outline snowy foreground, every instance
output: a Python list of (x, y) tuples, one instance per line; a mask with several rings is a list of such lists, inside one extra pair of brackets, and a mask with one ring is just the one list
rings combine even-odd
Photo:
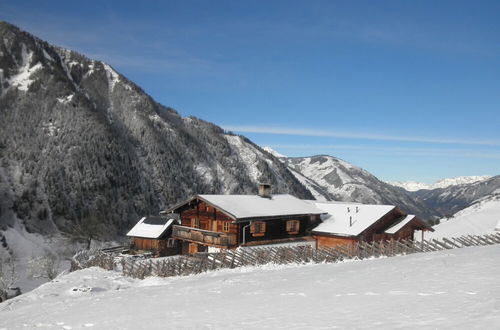
[(21, 329), (34, 328), (57, 329), (147, 329), (186, 328), (287, 328), (295, 329), (312, 328), (431, 328), (498, 329), (500, 322), (500, 245), (443, 251), (389, 258), (331, 264), (296, 266), (272, 266), (227, 270), (186, 277), (137, 280), (123, 277), (116, 273), (93, 268), (65, 275), (24, 295), (0, 304), (0, 329)]

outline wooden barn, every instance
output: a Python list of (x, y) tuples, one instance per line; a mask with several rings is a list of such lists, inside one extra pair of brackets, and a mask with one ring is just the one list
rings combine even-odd
[(182, 254), (189, 254), (207, 251), (212, 248), (233, 249), (240, 246), (251, 246), (269, 244), (290, 243), (314, 245), (314, 241), (309, 235), (309, 230), (320, 222), (320, 215), (322, 211), (312, 204), (287, 194), (279, 195), (270, 195), (270, 185), (259, 185), (259, 195), (198, 195), (171, 208), (167, 212), (180, 214), (181, 225), (172, 225), (172, 237), (180, 242)]
[(312, 230), (311, 235), (317, 242), (317, 247), (331, 247), (342, 244), (352, 244), (358, 241), (364, 241), (369, 242), (383, 240), (414, 239), (414, 230), (422, 230), (422, 236), (425, 231), (435, 231), (429, 225), (416, 216), (407, 214), (395, 206), (391, 205), (373, 205), (352, 203), (332, 202), (311, 202), (318, 208), (324, 212), (322, 216), (322, 222)]
[(179, 248), (172, 239), (172, 229), (175, 224), (179, 223), (179, 217), (175, 214), (167, 214), (169, 215), (143, 217), (126, 235), (131, 238), (131, 249), (134, 251), (146, 251), (151, 252), (156, 256), (166, 256), (179, 254)]

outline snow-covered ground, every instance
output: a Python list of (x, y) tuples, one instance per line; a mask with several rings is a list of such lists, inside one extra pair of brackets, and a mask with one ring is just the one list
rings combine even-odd
[(465, 235), (476, 235), (489, 234), (494, 232), (497, 224), (500, 220), (500, 195), (493, 195), (487, 197), (456, 213), (450, 218), (442, 219), (440, 224), (434, 226), (435, 232), (430, 232), (425, 234), (426, 238), (431, 238), (454, 237)]
[(93, 268), (72, 273), (58, 278), (27, 294), (0, 304), (0, 329), (38, 329), (172, 329), (285, 328), (289, 329), (320, 328), (327, 329), (342, 328), (377, 329), (398, 328), (431, 329), (497, 329), (500, 322), (500, 283), (497, 278), (500, 271), (500, 245), (444, 251), (354, 262), (298, 266), (267, 266), (260, 268), (243, 268), (202, 274), (188, 277), (133, 279), (123, 277), (114, 272)]
[(491, 176), (461, 176), (459, 177), (442, 179), (430, 184), (413, 181), (404, 181), (386, 182), (392, 185), (400, 187), (408, 191), (416, 191), (424, 189), (429, 190), (440, 188), (444, 188), (455, 185), (468, 184), (485, 180), (491, 178)]
[[(40, 271), (36, 264), (31, 266), (29, 264), (40, 258), (52, 258), (55, 262), (54, 268), (59, 272), (63, 272), (69, 269), (70, 265), (69, 259), (78, 251), (85, 247), (84, 243), (73, 242), (65, 238), (60, 235), (46, 236), (34, 233), (28, 233), (21, 225), (17, 225), (5, 231), (0, 231), (0, 236), (5, 238), (6, 248), (0, 242), (0, 257), (3, 260), (10, 255), (14, 256), (15, 264), (16, 280), (13, 286), (20, 287), (23, 293), (27, 292), (48, 281), (46, 277), (40, 277), (41, 274), (32, 274), (34, 270)], [(93, 240), (90, 248), (99, 248), (120, 245), (118, 242), (101, 242)], [(1, 324), (0, 320), (0, 329), (2, 329)]]

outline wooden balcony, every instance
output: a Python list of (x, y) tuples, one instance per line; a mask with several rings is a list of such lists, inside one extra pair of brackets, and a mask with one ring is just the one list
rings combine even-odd
[(232, 234), (226, 233), (209, 231), (196, 228), (189, 227), (177, 225), (174, 225), (172, 235), (173, 238), (192, 242), (207, 245), (218, 247), (226, 248), (234, 246), (237, 244), (236, 234)]

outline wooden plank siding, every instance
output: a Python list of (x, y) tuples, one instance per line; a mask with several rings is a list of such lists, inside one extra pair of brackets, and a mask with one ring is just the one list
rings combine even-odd
[[(309, 227), (310, 220), (310, 216), (304, 216), (300, 217), (286, 217), (269, 220), (265, 220), (265, 232), (263, 233), (255, 234), (251, 233), (250, 222), (243, 222), (240, 227), (240, 235), (241, 239), (240, 241), (243, 245), (243, 231), (245, 231), (245, 243), (249, 243), (252, 242), (255, 246), (255, 242), (262, 241), (262, 242), (266, 241), (277, 240), (305, 236)], [(287, 232), (287, 227), (286, 223), (291, 220), (294, 221), (298, 221), (299, 227), (297, 231)]]
[(357, 241), (358, 241), (357, 238), (353, 237), (349, 237), (337, 236), (325, 234), (316, 233), (311, 236), (316, 240), (317, 244), (317, 248), (329, 248), (341, 245), (350, 245), (354, 246)]
[(166, 256), (175, 255), (180, 252), (179, 247), (168, 247), (167, 240), (163, 239), (153, 239), (137, 237), (133, 237), (131, 248), (135, 250), (139, 250), (150, 251), (159, 256)]
[[(200, 200), (199, 203), (197, 203), (190, 208), (180, 212), (181, 222), (181, 226), (192, 227), (192, 219), (197, 218), (199, 222), (199, 229), (218, 232), (225, 232), (233, 234), (238, 234), (238, 225), (231, 223), (235, 220), (225, 214), (211, 206)], [(228, 231), (224, 231), (224, 223), (229, 223), (225, 226), (228, 226)]]

